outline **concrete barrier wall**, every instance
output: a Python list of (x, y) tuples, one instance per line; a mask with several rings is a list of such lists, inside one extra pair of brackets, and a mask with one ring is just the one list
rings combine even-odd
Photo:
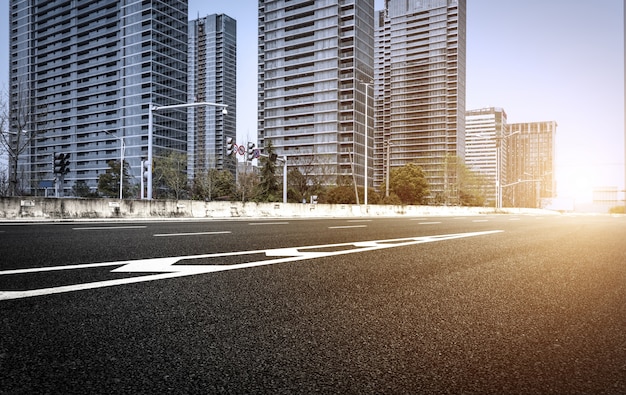
[[(318, 204), (287, 203), (219, 202), (212, 202), (181, 200), (129, 200), (105, 199), (31, 198), (27, 197), (17, 198), (0, 197), (0, 219), (9, 220), (29, 219), (34, 220), (74, 219), (157, 218), (249, 218), (312, 217), (361, 217), (394, 216), (449, 215), (475, 215), (495, 212), (493, 208), (475, 207), (411, 206), (380, 205)], [(536, 209), (519, 209), (508, 208), (498, 211), (505, 213), (550, 213), (549, 211)]]

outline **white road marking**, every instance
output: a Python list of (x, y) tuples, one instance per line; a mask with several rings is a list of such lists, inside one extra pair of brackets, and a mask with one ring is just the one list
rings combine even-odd
[(330, 229), (340, 229), (357, 228), (363, 228), (368, 226), (366, 225), (345, 225), (343, 226), (331, 226), (327, 228)]
[(211, 232), (198, 232), (182, 233), (160, 234), (153, 234), (154, 237), (166, 237), (185, 236), (206, 235), (225, 234), (229, 234), (233, 232), (227, 231), (213, 231)]
[(41, 267), (21, 269), (14, 269), (10, 270), (0, 271), (0, 275), (23, 274), (42, 272), (56, 271), (78, 269), (85, 269), (102, 267), (109, 266), (119, 266), (120, 262), (106, 262), (102, 263), (97, 263), (85, 264), (71, 265), (57, 266)]
[(367, 222), (372, 222), (372, 220), (370, 219), (361, 219), (359, 220), (347, 220), (348, 223)]
[[(157, 280), (240, 269), (340, 255), (447, 240), (499, 233), (503, 230), (493, 230), (478, 232), (436, 235), (383, 240), (296, 247), (261, 250), (244, 251), (185, 256), (145, 259), (61, 266), (0, 271), (0, 275), (23, 274), (50, 271), (58, 271), (91, 268), (107, 266), (120, 266), (110, 271), (118, 273), (158, 273), (128, 278), (30, 290), (22, 291), (0, 291), (0, 300), (16, 299), (92, 289)], [(235, 264), (214, 265), (208, 264), (194, 264), (177, 265), (178, 262), (199, 259), (252, 255), (263, 254), (267, 257), (277, 257), (272, 259)], [(327, 250), (337, 248), (334, 252)]]
[(472, 220), (472, 222), (488, 222), (488, 220), (486, 219), (474, 219), (476, 220)]
[(147, 227), (148, 226), (98, 226), (96, 227), (75, 227), (71, 229), (74, 230), (102, 230), (121, 229), (143, 229)]
[(441, 224), (441, 222), (438, 222), (435, 221), (431, 222), (419, 222), (418, 225), (426, 225), (437, 224)]

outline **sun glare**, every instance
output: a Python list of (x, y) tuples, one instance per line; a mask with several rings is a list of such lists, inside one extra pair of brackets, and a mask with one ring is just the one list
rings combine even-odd
[(564, 177), (560, 180), (557, 180), (557, 183), (560, 187), (560, 196), (574, 199), (577, 203), (586, 202), (592, 202), (593, 198), (593, 184), (588, 176), (584, 175), (576, 175), (578, 176)]

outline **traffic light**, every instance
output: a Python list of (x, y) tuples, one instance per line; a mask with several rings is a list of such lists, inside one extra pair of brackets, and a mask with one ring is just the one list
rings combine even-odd
[(226, 156), (229, 157), (233, 155), (235, 151), (234, 148), (234, 141), (232, 137), (227, 137), (226, 142)]
[(54, 153), (54, 162), (53, 167), (54, 167), (53, 171), (55, 174), (66, 175), (69, 171), (69, 167), (70, 161), (69, 163), (70, 154), (58, 153)]
[(248, 141), (247, 148), (247, 159), (248, 161), (252, 161), (255, 157), (255, 143), (249, 142)]
[(141, 163), (141, 173), (144, 180), (146, 180), (148, 179), (148, 175), (150, 171), (149, 163), (147, 160), (143, 160)]

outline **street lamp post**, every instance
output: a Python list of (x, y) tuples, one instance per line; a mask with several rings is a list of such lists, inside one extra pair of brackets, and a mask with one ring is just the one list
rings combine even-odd
[(369, 97), (369, 87), (371, 84), (371, 82), (364, 82), (360, 81), (361, 84), (365, 85), (366, 89), (365, 100), (365, 142), (364, 147), (365, 151), (364, 179), (364, 203), (367, 207), (368, 201), (368, 162), (369, 140), (368, 142), (369, 134)]
[(124, 161), (124, 154), (125, 148), (124, 137), (117, 136), (117, 135), (106, 130), (104, 132), (120, 140), (120, 176), (119, 199), (123, 201), (123, 181)]
[(389, 175), (390, 169), (390, 147), (392, 144), (390, 140), (386, 140), (388, 141), (385, 141), (386, 151), (386, 156), (387, 154), (386, 161), (386, 186), (385, 197), (389, 197), (389, 191), (390, 173)]
[(287, 203), (287, 157), (285, 154), (282, 159), (283, 163), (283, 203)]
[(159, 106), (151, 104), (149, 105), (148, 126), (148, 152), (147, 175), (147, 199), (152, 200), (152, 176), (153, 154), (153, 112), (161, 110), (170, 109), (207, 106), (221, 107), (223, 116), (227, 114), (227, 109), (228, 105), (208, 102), (198, 102), (194, 103), (189, 103), (163, 106)]

